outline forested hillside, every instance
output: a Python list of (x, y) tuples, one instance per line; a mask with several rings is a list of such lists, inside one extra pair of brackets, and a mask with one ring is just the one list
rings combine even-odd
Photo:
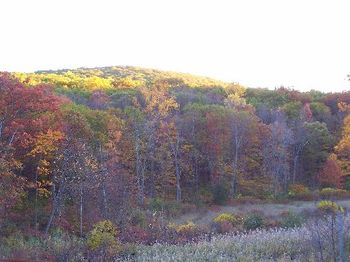
[(0, 234), (7, 235), (19, 230), (47, 234), (58, 228), (78, 236), (86, 236), (94, 224), (102, 220), (108, 220), (124, 229), (135, 222), (135, 210), (157, 209), (170, 212), (180, 204), (201, 207), (247, 197), (258, 199), (280, 199), (311, 192), (321, 192), (323, 188), (350, 190), (350, 92), (324, 94), (318, 91), (302, 92), (282, 87), (274, 90), (247, 88), (235, 83), (227, 83), (204, 77), (132, 67), (106, 67), (102, 68), (0, 74)]

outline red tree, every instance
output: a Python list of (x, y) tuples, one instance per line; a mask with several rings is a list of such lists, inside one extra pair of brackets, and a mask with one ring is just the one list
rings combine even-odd
[(319, 181), (321, 186), (326, 187), (331, 187), (342, 188), (343, 179), (342, 178), (342, 173), (340, 168), (337, 162), (336, 155), (332, 153), (325, 163), (319, 175)]

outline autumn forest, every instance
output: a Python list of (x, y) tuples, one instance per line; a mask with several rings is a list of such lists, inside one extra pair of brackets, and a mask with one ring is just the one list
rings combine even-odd
[[(300, 200), (304, 201), (324, 199), (328, 196), (346, 200), (350, 195), (350, 92), (324, 93), (317, 91), (301, 92), (285, 87), (272, 89), (243, 87), (237, 83), (228, 83), (200, 76), (141, 68), (121, 67), (86, 68), (28, 73), (0, 73), (0, 237), (6, 245), (0, 246), (0, 258), (25, 257), (39, 261), (116, 261), (135, 252), (134, 245), (151, 245), (157, 242), (180, 244), (201, 237), (204, 231), (217, 233), (239, 228), (238, 220), (226, 222), (210, 229), (204, 230), (191, 223), (175, 223), (177, 218), (190, 213), (199, 213), (217, 206), (238, 206), (247, 202), (276, 203)], [(53, 240), (47, 244), (48, 237), (65, 242), (58, 248)], [(11, 243), (17, 247), (21, 238), (23, 242), (22, 249), (12, 247)], [(29, 238), (37, 244), (27, 247)], [(241, 227), (250, 229), (248, 222)]]

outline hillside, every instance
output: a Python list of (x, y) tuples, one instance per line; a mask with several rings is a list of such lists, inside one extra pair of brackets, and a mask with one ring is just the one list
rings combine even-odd
[(44, 74), (42, 75), (53, 74), (64, 75), (70, 72), (77, 75), (81, 77), (88, 77), (95, 76), (103, 78), (112, 78), (120, 80), (126, 79), (130, 79), (135, 81), (139, 81), (145, 84), (151, 84), (158, 80), (167, 79), (177, 79), (181, 81), (185, 84), (192, 87), (213, 86), (226, 86), (227, 84), (225, 82), (201, 76), (197, 76), (189, 74), (167, 71), (163, 71), (152, 69), (142, 68), (138, 67), (124, 66), (114, 66), (112, 67), (86, 68), (73, 69), (73, 70), (68, 69), (53, 71), (37, 71), (36, 74)]
[[(79, 249), (76, 253), (93, 260), (100, 255), (98, 250), (102, 249), (112, 257), (130, 244), (184, 243), (210, 232), (219, 233), (251, 228), (249, 220), (254, 219), (254, 228), (282, 225), (286, 215), (275, 212), (278, 219), (267, 217), (264, 213), (238, 207), (249, 201), (262, 201), (274, 203), (281, 201), (333, 199), (349, 198), (350, 182), (350, 92), (324, 94), (318, 91), (302, 92), (282, 87), (274, 90), (247, 88), (235, 83), (228, 83), (200, 76), (133, 67), (117, 67), (87, 68), (29, 73), (0, 73), (0, 236), (4, 245), (0, 247), (0, 259), (9, 257), (13, 249), (11, 239), (18, 235), (25, 254), (26, 240), (46, 241), (48, 235), (66, 239), (67, 243), (79, 242)], [(225, 211), (229, 221), (220, 221), (211, 229), (208, 221), (197, 226), (180, 220), (185, 217), (195, 218), (210, 208)], [(113, 255), (106, 252), (104, 240), (112, 247)], [(209, 220), (213, 219), (218, 212), (209, 212)], [(168, 224), (172, 221), (181, 221), (181, 225)], [(42, 246), (38, 244), (36, 248), (42, 252)], [(229, 205), (239, 205), (233, 209)]]

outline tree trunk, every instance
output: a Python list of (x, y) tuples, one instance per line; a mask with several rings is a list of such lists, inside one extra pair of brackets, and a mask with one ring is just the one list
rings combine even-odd
[(0, 139), (2, 136), (2, 132), (4, 124), (2, 123), (4, 123), (3, 118), (0, 122)]
[(293, 170), (292, 183), (295, 184), (296, 176), (296, 172), (297, 168), (298, 158), (300, 156), (296, 155), (294, 158), (293, 163)]
[(103, 205), (103, 211), (105, 219), (109, 218), (108, 217), (108, 207), (107, 198), (106, 185), (105, 181), (103, 181), (102, 185), (102, 189)]
[(48, 233), (50, 229), (56, 212), (59, 206), (59, 202), (64, 189), (64, 184), (62, 184), (59, 188), (57, 193), (55, 192), (56, 190), (55, 184), (53, 184), (53, 190), (52, 196), (53, 194), (53, 200), (51, 213), (45, 230), (45, 234), (49, 234)]
[(181, 188), (181, 168), (179, 158), (180, 139), (178, 134), (176, 134), (176, 139), (175, 143), (171, 143), (170, 146), (170, 148), (172, 152), (175, 168), (176, 182), (176, 201), (179, 202), (180, 202), (182, 198), (181, 193), (182, 193)]
[(139, 138), (136, 138), (135, 144), (136, 162), (136, 175), (138, 194), (138, 202), (140, 206), (143, 206), (144, 202), (144, 177), (143, 179), (144, 173), (142, 166), (142, 162), (140, 149), (140, 145)]
[(231, 191), (233, 198), (237, 192), (237, 185), (238, 167), (238, 156), (240, 147), (240, 143), (238, 135), (238, 130), (236, 125), (234, 128), (235, 132), (234, 139), (235, 144), (234, 155), (234, 159), (232, 163), (233, 172), (232, 176), (231, 187)]
[(83, 237), (83, 187), (81, 182), (80, 184), (80, 206), (79, 210), (80, 216), (80, 237)]
[(181, 172), (178, 159), (178, 158), (177, 154), (175, 158), (176, 175), (176, 201), (179, 202), (181, 201), (181, 196), (182, 198), (181, 193), (182, 193), (181, 190), (180, 180), (181, 176)]
[(38, 203), (38, 170), (36, 170), (35, 175), (35, 212), (34, 225), (36, 232), (38, 229), (38, 205), (37, 207)]

